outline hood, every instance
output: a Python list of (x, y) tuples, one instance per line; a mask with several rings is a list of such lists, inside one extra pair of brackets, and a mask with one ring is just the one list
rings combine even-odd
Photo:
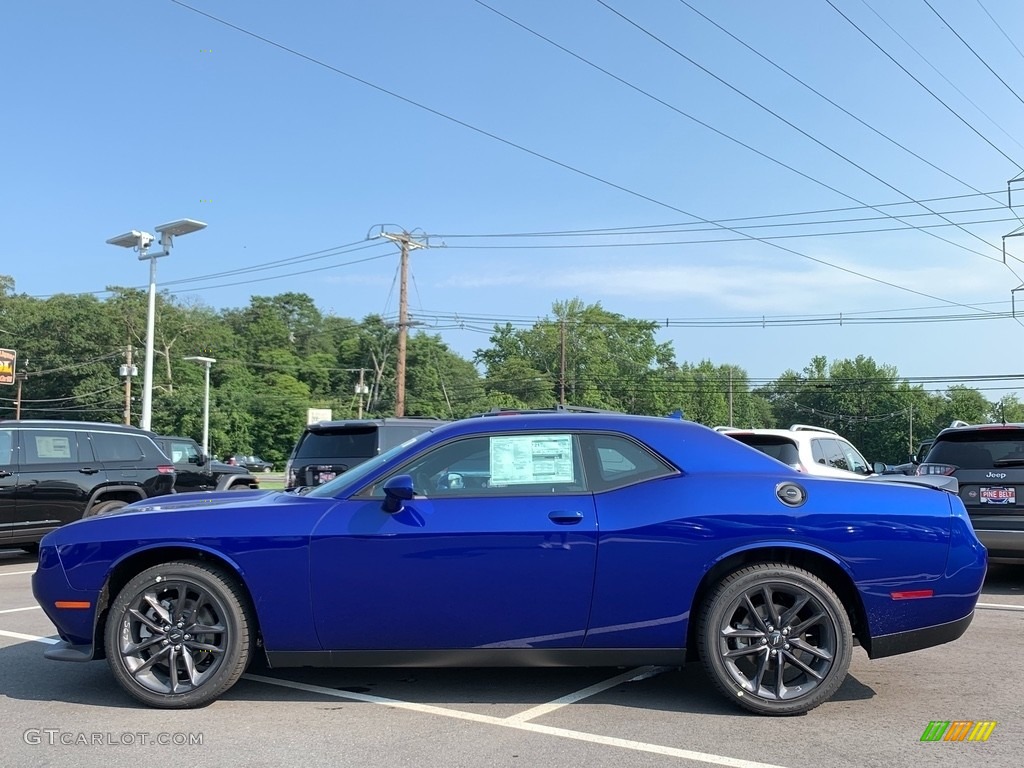
[(268, 497), (281, 492), (272, 490), (252, 490), (248, 491), (232, 491), (181, 493), (162, 496), (135, 502), (99, 516), (109, 516), (128, 513), (170, 511), (200, 508), (207, 509), (216, 506), (236, 506), (240, 503), (247, 504), (255, 504)]

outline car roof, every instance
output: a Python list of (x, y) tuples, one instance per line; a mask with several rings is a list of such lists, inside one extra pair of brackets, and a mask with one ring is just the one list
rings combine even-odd
[(437, 426), (448, 422), (440, 419), (416, 417), (386, 417), (375, 419), (326, 420), (308, 424), (304, 427), (304, 431), (328, 431), (349, 428), (373, 426), (381, 427), (406, 425), (411, 426)]
[(959, 434), (1001, 430), (1006, 431), (1011, 431), (1024, 430), (1024, 423), (1016, 422), (999, 422), (995, 423), (977, 424), (971, 425), (962, 423), (956, 426), (948, 427), (940, 431), (934, 439), (936, 440)]

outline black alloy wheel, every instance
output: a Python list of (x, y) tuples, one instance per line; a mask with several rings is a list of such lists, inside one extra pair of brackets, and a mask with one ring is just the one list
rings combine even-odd
[(193, 562), (174, 562), (152, 567), (135, 576), (120, 592), (111, 605), (105, 635), (108, 662), (117, 680), (128, 693), (148, 705), (161, 708), (190, 708), (205, 705), (218, 697), (236, 682), (244, 671), (255, 646), (253, 624), (247, 601), (234, 577), (219, 568)]
[(779, 563), (765, 563), (746, 567), (726, 577), (707, 599), (701, 612), (698, 634), (700, 655), (717, 687), (739, 705), (760, 715), (801, 715), (831, 698), (846, 677), (852, 653), (853, 637), (848, 615), (837, 595), (822, 579), (802, 569)]

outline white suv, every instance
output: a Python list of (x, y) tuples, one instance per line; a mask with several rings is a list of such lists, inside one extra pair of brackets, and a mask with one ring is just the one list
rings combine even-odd
[(801, 472), (819, 476), (846, 478), (862, 478), (873, 474), (872, 467), (852, 444), (833, 430), (809, 425), (795, 424), (788, 429), (737, 429), (719, 426), (717, 430), (786, 464)]

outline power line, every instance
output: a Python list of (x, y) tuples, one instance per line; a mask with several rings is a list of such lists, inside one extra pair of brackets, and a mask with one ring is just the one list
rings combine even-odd
[(1024, 168), (986, 137), (974, 126), (958, 113), (890, 54), (836, 6), (832, 0), (826, 0), (829, 6), (866, 39), (916, 83), (980, 138), (1008, 161), (1023, 172)]
[(932, 5), (928, 0), (922, 0), (925, 4), (933, 13), (963, 44), (988, 70), (994, 76), (1024, 105), (1024, 98), (1005, 81), (946, 20)]
[(981, 2), (981, 0), (976, 0), (977, 4), (988, 17), (1004, 37), (1014, 48), (1020, 55), (1024, 59), (1024, 53), (1021, 49), (1006, 32), (1003, 28)]
[(935, 170), (966, 187), (980, 194), (984, 194), (974, 186), (928, 160), (907, 147), (884, 132), (874, 127), (833, 100), (761, 52), (757, 50), (724, 27), (710, 18), (686, 0), (678, 0), (692, 11), (753, 53), (764, 61), (854, 120), (885, 140), (898, 147)]
[[(213, 15), (190, 6), (180, 0), (170, 1), (197, 14), (321, 67), (436, 116), (552, 164), (610, 187), (705, 223), (711, 224), (709, 220), (673, 205), (658, 200), (587, 172), (473, 125), (416, 101), (351, 74), (320, 60), (271, 40)], [(953, 305), (974, 309), (963, 304), (919, 291), (808, 255), (773, 242), (765, 242), (770, 246), (803, 258), (889, 287)], [(758, 241), (757, 237), (747, 236), (751, 241)], [(957, 247), (966, 247), (956, 243)]]
[[(729, 82), (613, 7), (603, 0), (594, 0), (598, 3), (634, 27), (748, 101), (774, 117), (827, 151), (909, 200), (911, 196), (834, 148), (819, 139)], [(963, 245), (947, 239), (933, 232), (925, 231), (930, 236), (993, 261), (1005, 263), (1001, 258), (988, 256)], [(1000, 252), (1000, 247), (959, 226), (965, 233)], [(862, 201), (842, 193), (847, 197), (861, 203)], [(1021, 279), (1014, 271), (1015, 278)]]
[[(696, 228), (700, 222), (677, 222), (673, 223), (582, 229), (527, 232), (483, 233), (450, 233), (432, 234), (431, 237), (451, 239), (458, 238), (500, 238), (587, 235), (608, 235), (667, 231), (681, 227)], [(868, 210), (917, 204), (924, 202), (939, 202), (1002, 194), (1003, 190), (992, 192), (947, 196), (889, 203), (870, 204), (792, 212), (713, 219), (709, 223), (716, 225), (736, 222), (799, 217)], [(943, 211), (948, 215), (1006, 209), (1006, 205)], [(889, 215), (884, 214), (878, 217), (866, 217), (859, 219), (835, 219), (834, 222), (890, 219)], [(927, 212), (901, 214), (901, 218), (914, 218), (934, 215)], [(833, 222), (810, 221), (806, 224)], [(696, 231), (692, 229), (680, 231)], [(801, 224), (795, 221), (793, 225)]]

